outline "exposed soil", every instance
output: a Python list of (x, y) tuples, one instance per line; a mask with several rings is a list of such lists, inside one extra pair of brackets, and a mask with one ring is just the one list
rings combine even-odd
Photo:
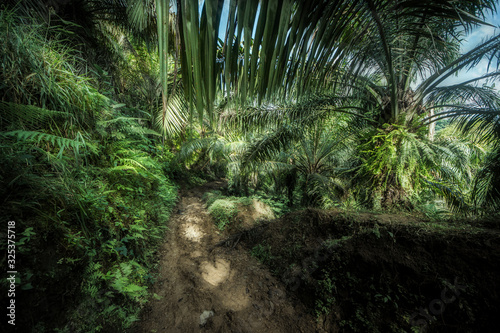
[(170, 221), (170, 230), (161, 251), (158, 279), (153, 291), (162, 298), (150, 302), (136, 328), (137, 333), (166, 332), (434, 332), (498, 332), (498, 315), (500, 311), (500, 225), (497, 220), (450, 223), (435, 221), (431, 224), (423, 219), (405, 215), (347, 213), (309, 209), (288, 214), (276, 220), (254, 223), (250, 220), (260, 218), (254, 209), (241, 207), (237, 223), (224, 232), (217, 230), (200, 197), (207, 191), (222, 188), (223, 182), (213, 182), (201, 187), (182, 190), (179, 204)]
[(181, 199), (169, 223), (169, 231), (165, 242), (161, 248), (161, 256), (159, 264), (159, 276), (153, 291), (160, 296), (161, 300), (152, 300), (144, 311), (140, 323), (136, 328), (136, 332), (180, 332), (310, 332), (315, 330), (316, 322), (299, 301), (287, 294), (284, 284), (273, 277), (267, 268), (243, 249), (236, 249), (232, 246), (217, 246), (224, 237), (217, 229), (209, 216), (201, 199), (204, 192), (222, 187), (223, 182), (213, 182), (201, 187), (181, 191)]
[(318, 325), (322, 331), (335, 332), (498, 332), (498, 315), (500, 311), (500, 236), (498, 220), (483, 221), (437, 222), (431, 223), (411, 216), (367, 213), (347, 213), (307, 209), (288, 214), (277, 220), (247, 232), (241, 237), (240, 244), (248, 249), (259, 247), (269, 249), (263, 258), (274, 274), (287, 285), (287, 290), (297, 296), (310, 312), (315, 311), (319, 316)]

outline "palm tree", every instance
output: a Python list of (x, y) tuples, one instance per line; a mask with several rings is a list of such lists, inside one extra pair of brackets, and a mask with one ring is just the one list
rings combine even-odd
[[(412, 1), (396, 1), (370, 0), (356, 1), (340, 0), (336, 1), (318, 0), (244, 1), (230, 0), (225, 9), (223, 0), (207, 1), (184, 0), (178, 1), (176, 11), (179, 30), (183, 78), (187, 95), (193, 98), (200, 113), (205, 106), (210, 114), (217, 97), (216, 91), (220, 91), (225, 97), (238, 96), (237, 100), (247, 102), (255, 97), (260, 101), (269, 98), (281, 100), (287, 97), (299, 97), (306, 93), (323, 87), (342, 65), (351, 59), (352, 51), (360, 48), (375, 37), (382, 39), (387, 46), (391, 38), (388, 27), (412, 33), (415, 38), (407, 41), (418, 46), (418, 53), (408, 49), (407, 58), (414, 58), (421, 53), (422, 39), (419, 35), (428, 36), (429, 30), (437, 27), (449, 34), (456, 25), (468, 28), (480, 21), (475, 15), (486, 9), (494, 9), (495, 1), (424, 1), (417, 4)], [(402, 59), (394, 57), (393, 51), (398, 45), (392, 45), (390, 49), (382, 48), (388, 64)], [(216, 57), (219, 51), (218, 38), (223, 34), (222, 58)], [(391, 77), (391, 85), (392, 97), (397, 97), (396, 86), (392, 84), (396, 77)], [(409, 82), (412, 77), (405, 74), (405, 81)], [(225, 28), (225, 34), (218, 33)], [(239, 47), (243, 47), (242, 55)]]
[[(309, 103), (302, 103), (297, 105), (281, 106), (270, 106), (243, 110), (223, 120), (242, 131), (252, 133), (252, 140), (247, 144), (245, 152), (241, 157), (241, 169), (246, 173), (252, 173), (261, 178), (260, 183), (268, 184), (268, 188), (280, 197), (283, 193), (287, 196), (289, 205), (293, 205), (294, 199), (294, 191), (298, 188), (302, 205), (319, 206), (324, 199), (331, 200), (339, 200), (346, 192), (349, 181), (343, 174), (343, 170), (352, 166), (356, 137), (362, 129), (365, 123), (349, 115), (331, 113), (326, 104), (321, 108), (319, 104)], [(315, 102), (320, 99), (316, 97)]]
[[(494, 1), (425, 1), (421, 2), (372, 0), (358, 1), (229, 1), (228, 17), (221, 61), (216, 59), (218, 30), (221, 25), (222, 1), (205, 1), (199, 6), (197, 1), (179, 1), (178, 14), (182, 19), (181, 49), (183, 70), (183, 77), (189, 100), (194, 101), (200, 115), (206, 110), (211, 114), (218, 89), (225, 99), (245, 105), (266, 101), (299, 101), (320, 90), (344, 101), (337, 111), (348, 111), (371, 117), (386, 134), (397, 128), (398, 138), (392, 137), (398, 145), (406, 142), (403, 137), (420, 139), (423, 132), (417, 129), (427, 123), (421, 120), (432, 111), (446, 110), (447, 114), (439, 113), (435, 117), (454, 114), (494, 108), (497, 95), (490, 89), (474, 86), (483, 79), (496, 79), (498, 73), (491, 73), (481, 78), (446, 87), (442, 86), (443, 81), (463, 69), (469, 68), (485, 57), (494, 57), (499, 49), (500, 36), (496, 36), (463, 55), (459, 55), (460, 28), (465, 31), (482, 22), (483, 10), (496, 10)], [(364, 176), (372, 179), (375, 192), (400, 192), (396, 197), (404, 198), (412, 185), (405, 186), (403, 179), (395, 174), (378, 177), (372, 170), (382, 173), (402, 168), (395, 165), (385, 168), (366, 165)], [(424, 151), (429, 152), (431, 142), (410, 150), (425, 160)], [(375, 146), (384, 144), (377, 140), (367, 139)], [(366, 163), (377, 159), (368, 155), (364, 157)], [(238, 52), (243, 44), (243, 56)], [(376, 137), (388, 139), (388, 135)], [(376, 129), (373, 135), (380, 135)]]
[[(372, 15), (379, 33), (354, 52), (348, 67), (340, 78), (346, 84), (336, 92), (344, 97), (342, 109), (352, 110), (371, 117), (378, 124), (362, 145), (362, 155), (363, 167), (357, 176), (364, 181), (369, 180), (375, 196), (374, 207), (381, 207), (381, 202), (389, 205), (397, 201), (403, 203), (409, 199), (419, 183), (438, 185), (434, 179), (442, 179), (443, 171), (436, 158), (438, 153), (453, 159), (450, 151), (427, 139), (422, 127), (446, 117), (456, 117), (475, 114), (490, 118), (492, 114), (498, 114), (498, 93), (489, 87), (477, 85), (481, 81), (499, 79), (500, 71), (491, 72), (480, 77), (457, 84), (445, 85), (445, 80), (464, 69), (470, 68), (483, 59), (496, 57), (500, 48), (500, 35), (496, 35), (463, 55), (459, 55), (457, 41), (461, 33), (455, 29), (453, 20), (443, 18), (441, 12), (425, 12), (416, 17), (406, 13), (412, 8), (394, 7), (394, 12), (380, 12), (375, 4), (369, 4), (373, 7)], [(457, 202), (463, 202), (450, 194), (459, 193), (446, 186), (437, 186), (436, 190)]]
[[(434, 117), (466, 114), (478, 106), (496, 110), (492, 102), (497, 97), (490, 91), (473, 86), (479, 79), (446, 88), (440, 87), (444, 80), (460, 70), (475, 64), (484, 57), (493, 55), (498, 49), (499, 37), (494, 37), (461, 57), (457, 54), (458, 26), (468, 31), (473, 25), (482, 23), (480, 19), (484, 10), (495, 10), (495, 0), (475, 1), (423, 0), (417, 4), (413, 1), (377, 0), (349, 1), (306, 0), (246, 1), (230, 0), (225, 10), (223, 0), (211, 1), (180, 0), (176, 2), (174, 18), (169, 13), (170, 6), (167, 1), (106, 2), (112, 10), (96, 10), (104, 19), (125, 11), (131, 24), (141, 31), (151, 31), (148, 19), (156, 20), (162, 82), (163, 120), (168, 111), (167, 104), (169, 92), (177, 88), (168, 88), (167, 62), (171, 43), (169, 31), (177, 30), (176, 52), (180, 61), (184, 92), (192, 111), (197, 110), (201, 122), (206, 111), (214, 122), (213, 106), (222, 99), (245, 105), (260, 104), (266, 101), (285, 102), (298, 102), (316, 92), (323, 92), (335, 97), (344, 97), (344, 103), (336, 111), (353, 112), (370, 117), (390, 131), (392, 124), (409, 127), (410, 134), (415, 132), (424, 114), (447, 107), (446, 112)], [(222, 47), (219, 42), (219, 32), (225, 30)], [(479, 104), (464, 108), (464, 104), (472, 100)], [(177, 23), (177, 29), (169, 29), (173, 22)], [(487, 78), (494, 79), (498, 73), (492, 73)], [(417, 79), (422, 82), (415, 87)]]

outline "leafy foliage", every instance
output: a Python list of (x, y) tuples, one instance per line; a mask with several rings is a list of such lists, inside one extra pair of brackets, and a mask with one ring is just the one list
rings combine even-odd
[(208, 208), (208, 212), (214, 219), (217, 226), (220, 230), (224, 230), (228, 224), (230, 224), (236, 216), (238, 210), (235, 202), (231, 200), (225, 199), (216, 199)]
[[(463, 33), (482, 23), (485, 10), (495, 11), (495, 1), (401, 1), (367, 0), (202, 1), (184, 0), (171, 4), (164, 1), (5, 1), (0, 12), (0, 185), (1, 218), (18, 221), (20, 263), (25, 269), (20, 275), (21, 294), (36, 307), (30, 315), (40, 318), (37, 331), (73, 332), (122, 331), (131, 326), (149, 296), (154, 249), (164, 230), (177, 194), (172, 178), (192, 171), (192, 180), (201, 183), (207, 178), (228, 177), (229, 195), (247, 195), (246, 199), (214, 193), (207, 198), (208, 209), (222, 231), (235, 219), (237, 203), (257, 197), (272, 204), (276, 213), (306, 206), (390, 209), (424, 207), (430, 216), (442, 216), (441, 199), (455, 212), (489, 214), (499, 209), (499, 96), (492, 83), (499, 78), (498, 64), (500, 37), (496, 34), (462, 55), (459, 48)], [(483, 61), (492, 69), (482, 77), (448, 85), (448, 78)], [(317, 312), (325, 313), (335, 300), (327, 297), (317, 302)], [(270, 247), (254, 248), (254, 256), (270, 261)], [(332, 295), (337, 282), (329, 277), (319, 287)], [(354, 313), (361, 322), (370, 322), (369, 313)], [(390, 293), (375, 301), (384, 303)], [(192, 121), (197, 111), (199, 124)]]
[[(27, 310), (26, 315), (38, 319), (37, 331), (81, 332), (122, 331), (131, 326), (149, 297), (148, 287), (154, 281), (151, 272), (154, 251), (166, 228), (166, 223), (178, 193), (165, 172), (173, 156), (158, 143), (161, 134), (145, 126), (148, 122), (137, 116), (138, 110), (112, 100), (113, 92), (93, 79), (94, 72), (81, 70), (84, 60), (76, 56), (79, 52), (63, 43), (60, 39), (71, 38), (71, 32), (62, 27), (54, 27), (30, 17), (21, 17), (16, 11), (2, 10), (0, 28), (2, 48), (1, 96), (0, 137), (1, 185), (2, 220), (15, 220), (19, 233), (19, 253), (23, 254), (18, 263), (24, 268), (20, 278), (19, 306)], [(30, 330), (28, 320), (20, 329)], [(6, 248), (3, 240), (0, 247)]]

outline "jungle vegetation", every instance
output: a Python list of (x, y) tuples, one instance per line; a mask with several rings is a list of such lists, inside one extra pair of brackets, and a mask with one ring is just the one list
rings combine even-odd
[[(452, 1), (446, 0), (307, 0), (245, 1), (151, 0), (63, 1), (33, 0), (3, 2), (0, 14), (0, 162), (1, 220), (16, 221), (18, 264), (24, 268), (18, 282), (22, 301), (34, 307), (29, 325), (35, 331), (86, 332), (128, 328), (137, 318), (138, 312), (148, 299), (154, 251), (168, 225), (169, 213), (177, 200), (177, 184), (226, 177), (232, 196), (262, 195), (288, 210), (306, 207), (400, 211), (415, 213), (472, 216), (494, 215), (500, 208), (500, 98), (494, 82), (499, 79), (500, 34), (493, 35), (464, 53), (459, 48), (471, 29), (496, 23), (485, 21), (485, 13), (496, 13), (498, 3), (493, 0)], [(448, 79), (485, 62), (490, 70), (483, 76), (450, 84)]]

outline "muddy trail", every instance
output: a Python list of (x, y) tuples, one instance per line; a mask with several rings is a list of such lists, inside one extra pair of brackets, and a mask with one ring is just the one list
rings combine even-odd
[(268, 269), (239, 246), (219, 246), (224, 239), (212, 221), (201, 199), (205, 192), (222, 186), (223, 182), (213, 182), (200, 187), (181, 190), (179, 202), (170, 220), (166, 239), (160, 250), (159, 275), (152, 291), (161, 297), (159, 300), (153, 299), (143, 311), (141, 320), (134, 331), (140, 333), (165, 332), (315, 332), (316, 321), (298, 300), (287, 294), (285, 286), (270, 273)]

